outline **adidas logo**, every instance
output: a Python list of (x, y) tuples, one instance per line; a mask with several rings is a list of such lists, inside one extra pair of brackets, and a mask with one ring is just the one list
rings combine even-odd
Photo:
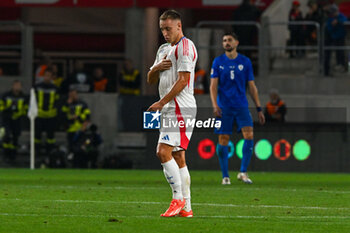
[(170, 139), (168, 135), (166, 135), (162, 138), (160, 139), (162, 140), (167, 141), (171, 140)]

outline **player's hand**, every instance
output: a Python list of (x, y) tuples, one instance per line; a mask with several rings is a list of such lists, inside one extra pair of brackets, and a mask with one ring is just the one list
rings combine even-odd
[(213, 112), (215, 117), (221, 118), (222, 116), (222, 112), (220, 108), (221, 107), (216, 106), (218, 107), (214, 107)]
[(265, 123), (265, 117), (263, 112), (261, 110), (259, 113), (258, 111), (258, 115), (259, 123), (262, 125), (266, 124)]
[(165, 55), (161, 62), (156, 66), (158, 66), (158, 70), (161, 71), (169, 70), (171, 68), (172, 64), (171, 60), (170, 59), (166, 59), (167, 57), (167, 55)]
[(156, 111), (158, 110), (161, 111), (164, 106), (160, 101), (158, 101), (154, 103), (146, 110), (148, 111), (153, 111), (151, 112)]

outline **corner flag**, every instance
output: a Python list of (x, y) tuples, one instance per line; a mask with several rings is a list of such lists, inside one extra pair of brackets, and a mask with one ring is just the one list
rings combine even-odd
[(32, 171), (35, 167), (35, 147), (34, 143), (35, 137), (35, 118), (37, 117), (38, 113), (38, 109), (35, 92), (34, 88), (31, 88), (30, 99), (29, 109), (28, 112), (28, 116), (30, 119), (30, 168)]
[(28, 112), (28, 116), (31, 120), (36, 118), (38, 114), (38, 109), (37, 104), (36, 97), (35, 93), (34, 88), (31, 88), (30, 99), (30, 103)]

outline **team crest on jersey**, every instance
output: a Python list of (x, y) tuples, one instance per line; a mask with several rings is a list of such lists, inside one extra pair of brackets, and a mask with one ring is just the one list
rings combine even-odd
[(238, 67), (239, 70), (242, 71), (244, 67), (241, 63)]

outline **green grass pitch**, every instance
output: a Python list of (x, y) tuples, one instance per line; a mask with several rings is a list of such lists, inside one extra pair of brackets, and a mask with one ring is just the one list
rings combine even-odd
[[(350, 232), (350, 174), (312, 174), (290, 173), (249, 173), (254, 182), (252, 186), (234, 180), (230, 186), (221, 186), (220, 171), (192, 171), (192, 198), (194, 218), (162, 218), (158, 215), (166, 210), (171, 200), (171, 191), (160, 169), (155, 171), (133, 170), (37, 170), (33, 171), (21, 169), (0, 169), (0, 232), (8, 233), (43, 232), (85, 232), (172, 232), (247, 232), (251, 233), (272, 232), (280, 233), (297, 232), (325, 232), (346, 233)], [(231, 171), (232, 176), (237, 175)]]

